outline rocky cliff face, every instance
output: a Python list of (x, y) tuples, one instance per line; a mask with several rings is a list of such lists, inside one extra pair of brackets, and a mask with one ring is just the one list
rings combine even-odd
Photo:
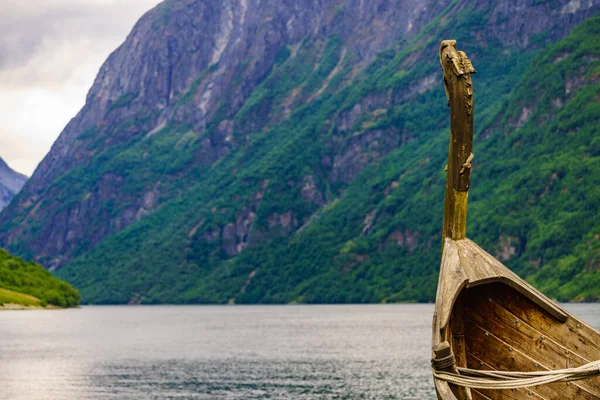
[(0, 211), (8, 205), (12, 199), (22, 188), (27, 180), (27, 177), (14, 171), (0, 158)]
[[(190, 140), (202, 140), (194, 161), (208, 168), (248, 140), (243, 136), (264, 128), (270, 122), (265, 119), (281, 120), (283, 116), (270, 113), (275, 104), (262, 104), (262, 108), (249, 112), (246, 118), (235, 118), (257, 87), (283, 58), (293, 56), (305, 59), (307, 70), (316, 68), (329, 39), (336, 37), (339, 41), (337, 51), (348, 55), (337, 59), (355, 74), (367, 65), (376, 55), (399, 39), (413, 37), (445, 6), (426, 1), (418, 4), (407, 1), (289, 1), (228, 0), (215, 2), (186, 0), (164, 2), (146, 15), (138, 22), (124, 44), (112, 54), (102, 68), (87, 98), (86, 105), (65, 129), (15, 205), (16, 214), (60, 197), (66, 186), (52, 185), (78, 167), (88, 165), (98, 154), (142, 138), (148, 138), (170, 126), (187, 126)], [(158, 204), (173, 195), (160, 191), (161, 181), (175, 176), (156, 177), (157, 181), (139, 193), (125, 192), (123, 171), (117, 165), (114, 170), (96, 175), (80, 196), (85, 200), (55, 213), (58, 203), (42, 207), (31, 220), (44, 220), (41, 235), (35, 238), (31, 254), (50, 268), (60, 267), (70, 260), (83, 241), (92, 247), (108, 234), (121, 230), (153, 210)], [(2, 242), (11, 246), (27, 235), (27, 222), (15, 231), (4, 232)], [(305, 101), (312, 94), (307, 91), (287, 98), (288, 109)], [(118, 211), (104, 209), (102, 205), (110, 201)], [(89, 231), (90, 221), (98, 221), (97, 229)]]
[[(127, 141), (137, 135), (150, 135), (173, 123), (188, 124), (198, 135), (219, 121), (221, 137), (215, 137), (208, 146), (217, 157), (235, 144), (227, 140), (227, 132), (240, 129), (239, 125), (227, 120), (236, 115), (258, 85), (274, 67), (279, 56), (302, 46), (304, 42), (314, 43), (315, 52), (331, 37), (338, 36), (342, 46), (353, 55), (356, 72), (367, 65), (379, 53), (401, 38), (411, 38), (448, 3), (397, 1), (298, 1), (222, 0), (214, 2), (185, 0), (181, 1), (166, 1), (143, 17), (136, 25), (124, 44), (112, 54), (103, 66), (89, 94), (84, 108), (65, 129), (33, 178), (28, 193), (38, 194), (60, 175), (95, 155), (86, 140), (80, 140), (83, 133), (95, 130), (94, 139), (111, 132), (103, 144), (103, 148)], [(313, 58), (318, 59), (318, 54), (310, 54)], [(134, 120), (134, 124), (120, 125)]]
[[(369, 258), (355, 253), (351, 238), (368, 237), (397, 216), (400, 205), (386, 206), (395, 193), (406, 192), (406, 177), (416, 170), (443, 162), (442, 133), (446, 119), (435, 50), (441, 38), (457, 37), (476, 65), (482, 64), (482, 123), (489, 123), (537, 51), (565, 37), (575, 25), (598, 12), (600, 1), (564, 1), (541, 2), (521, 0), (496, 2), (363, 0), (223, 0), (217, 1), (183, 0), (163, 2), (138, 22), (124, 44), (112, 54), (102, 68), (88, 96), (85, 106), (66, 128), (25, 188), (3, 215), (0, 225), (0, 242), (18, 254), (32, 257), (52, 270), (68, 266), (64, 273), (96, 301), (161, 301), (169, 281), (187, 280), (172, 301), (223, 301), (204, 286), (218, 282), (250, 300), (286, 301), (291, 298), (249, 294), (256, 283), (273, 278), (260, 270), (257, 253), (277, 254), (276, 245), (290, 245), (313, 232), (351, 192), (369, 171), (384, 168), (379, 175), (391, 177), (380, 189), (371, 209), (359, 212), (369, 202), (364, 198), (358, 214), (332, 229), (342, 242), (314, 252), (316, 259), (346, 260), (340, 270), (351, 271), (357, 265), (367, 265)], [(405, 218), (378, 239), (383, 249), (390, 243), (407, 253), (406, 266), (417, 249), (430, 249), (437, 228), (426, 231)], [(310, 273), (307, 269), (302, 277), (285, 278), (294, 290)], [(410, 151), (393, 167), (386, 164), (400, 151)], [(425, 184), (414, 193), (439, 193)], [(103, 298), (95, 285), (112, 287)], [(401, 290), (387, 288), (386, 297)], [(241, 266), (225, 273), (233, 262)]]

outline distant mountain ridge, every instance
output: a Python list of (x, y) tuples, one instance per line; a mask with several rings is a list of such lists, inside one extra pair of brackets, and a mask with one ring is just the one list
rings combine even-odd
[[(581, 272), (589, 282), (598, 275), (588, 243), (600, 225), (587, 211), (595, 206), (594, 196), (561, 197), (576, 190), (582, 171), (596, 172), (597, 153), (591, 152), (598, 113), (590, 97), (597, 85), (597, 16), (600, 1), (422, 1), (382, 0), (366, 1), (167, 0), (140, 19), (125, 43), (107, 59), (90, 91), (84, 108), (68, 125), (26, 186), (0, 218), (0, 244), (21, 256), (34, 259), (80, 288), (85, 303), (245, 303), (431, 301), (434, 297), (439, 251), (448, 119), (437, 53), (440, 39), (456, 38), (478, 69), (475, 84), (477, 141), (469, 234), (513, 268), (563, 300), (600, 298), (600, 290), (576, 284), (566, 293), (559, 289)], [(571, 229), (561, 242), (548, 235), (567, 226)], [(574, 273), (552, 277), (567, 262)], [(569, 118), (566, 110), (589, 110), (585, 113)], [(553, 162), (569, 158), (570, 164), (553, 166)]]
[(0, 160), (0, 211), (8, 205), (12, 199), (22, 188), (28, 179), (27, 177), (12, 170), (1, 157)]

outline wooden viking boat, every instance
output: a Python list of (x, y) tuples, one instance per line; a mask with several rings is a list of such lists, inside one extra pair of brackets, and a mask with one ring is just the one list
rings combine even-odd
[(443, 250), (433, 322), (432, 355), (435, 389), (440, 400), (491, 399), (539, 400), (546, 399), (600, 399), (600, 333), (564, 310), (519, 277), (472, 241), (466, 238), (466, 219), (471, 170), (473, 135), (473, 91), (471, 75), (476, 72), (465, 53), (456, 50), (456, 41), (441, 42), (440, 57), (451, 116), (451, 130), (443, 231)]

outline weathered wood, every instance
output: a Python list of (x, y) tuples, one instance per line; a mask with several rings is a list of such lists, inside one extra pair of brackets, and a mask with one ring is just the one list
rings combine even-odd
[(460, 365), (466, 365), (465, 331), (464, 326), (464, 307), (463, 300), (459, 297), (456, 302), (454, 307), (451, 319), (451, 332), (452, 348), (454, 352), (457, 364)]
[[(523, 280), (516, 274), (509, 269), (476, 244), (471, 239), (466, 239), (457, 243), (459, 250), (463, 247), (468, 247), (479, 255), (492, 269), (498, 277), (497, 281), (505, 284), (515, 289), (526, 296), (539, 306), (544, 309), (554, 317), (560, 321), (565, 322), (569, 316), (566, 312), (538, 290)], [(475, 281), (470, 280), (469, 285), (472, 286), (495, 281), (490, 275), (490, 279)], [(470, 265), (462, 265), (466, 272), (473, 267)]]
[(487, 390), (481, 389), (481, 393), (485, 395), (492, 400), (522, 400), (526, 398), (530, 400), (552, 400), (551, 398), (547, 398), (540, 396), (533, 392), (524, 390), (505, 390), (501, 391)]
[[(528, 352), (517, 349), (503, 341), (494, 334), (481, 327), (476, 322), (472, 322), (466, 325), (466, 329), (469, 340), (467, 343), (467, 356), (470, 361), (469, 367), (476, 369), (484, 369), (476, 361), (481, 361), (490, 366), (490, 369), (508, 371), (530, 371), (534, 370), (533, 365), (538, 364), (538, 370), (550, 370), (546, 366), (542, 365), (539, 361), (531, 357)], [(537, 393), (551, 399), (580, 399), (585, 400), (598, 398), (593, 394), (577, 385), (564, 383), (554, 383), (549, 385), (544, 385), (529, 389), (523, 389), (519, 392), (522, 394), (522, 399), (527, 399), (530, 391)], [(489, 396), (490, 392), (484, 392)]]
[[(543, 398), (552, 399), (563, 398), (564, 395), (568, 398), (580, 399), (592, 399), (597, 397), (578, 387), (570, 388), (571, 390), (565, 391), (566, 384), (562, 383), (551, 383), (553, 384), (543, 385), (527, 389), (515, 390), (521, 394), (521, 398), (531, 398), (531, 396), (535, 396)], [(497, 370), (497, 369), (469, 352), (467, 351), (468, 367), (473, 369), (492, 370)], [(521, 357), (523, 353), (517, 353), (515, 357)], [(503, 391), (495, 391), (500, 395), (501, 395)], [(493, 397), (494, 397), (491, 392), (485, 391)], [(494, 340), (493, 334), (490, 340)]]
[(477, 249), (470, 245), (472, 243), (467, 240), (461, 240), (456, 242), (461, 266), (469, 278), (469, 284), (473, 285), (485, 283), (500, 279), (503, 275), (502, 272), (497, 270)]
[[(505, 308), (514, 314), (518, 318), (535, 327), (560, 344), (589, 361), (600, 360), (600, 342), (597, 331), (585, 323), (572, 316), (563, 323), (556, 323), (556, 319), (543, 312), (541, 308), (531, 302), (528, 298), (521, 294), (510, 290), (505, 286), (501, 284), (494, 284), (493, 290), (495, 294), (494, 299)], [(489, 291), (489, 287), (469, 289), (473, 293), (478, 292), (482, 297)]]
[[(458, 400), (452, 391), (449, 384), (440, 380), (434, 379), (434, 384), (436, 393), (439, 400)], [(432, 358), (437, 357), (434, 350), (439, 348), (443, 341), (439, 327), (437, 311), (434, 311), (433, 321), (432, 326)]]
[[(553, 397), (545, 397), (538, 393), (533, 390), (527, 389), (514, 390), (506, 391), (497, 391), (483, 390), (482, 388), (482, 393), (488, 394), (490, 398), (495, 399), (499, 399), (506, 398), (504, 396), (510, 396), (507, 398), (513, 398), (522, 399), (526, 395), (531, 399), (550, 399)], [(473, 369), (490, 370), (496, 370), (491, 365), (476, 357), (472, 353), (467, 352), (468, 367)]]
[(472, 390), (473, 398), (475, 400), (492, 400), (491, 398), (485, 395), (484, 394), (477, 390)]
[[(600, 333), (569, 314), (466, 237), (466, 223), (471, 170), (473, 129), (473, 94), (471, 76), (475, 71), (465, 53), (456, 50), (456, 41), (443, 41), (440, 47), (440, 60), (444, 75), (444, 84), (450, 107), (451, 125), (443, 231), (443, 252), (432, 329), (432, 349), (440, 354), (453, 353), (458, 367), (512, 371), (526, 371), (570, 368), (600, 359)], [(441, 400), (487, 400), (510, 399), (517, 400), (584, 399), (600, 399), (600, 378), (592, 378), (581, 381), (543, 385), (528, 389), (510, 390), (468, 390), (434, 378), (437, 397)]]
[[(469, 279), (465, 272), (461, 267), (456, 242), (446, 238), (443, 251), (436, 299), (436, 311), (439, 325), (442, 331), (447, 327), (450, 319), (451, 313), (454, 303), (460, 292), (466, 285)], [(445, 336), (444, 331), (441, 336)]]
[(545, 310), (557, 319), (563, 322), (567, 320), (568, 314), (543, 294), (516, 275), (505, 266), (472, 241), (468, 239), (464, 239), (456, 242), (456, 244), (461, 262), (461, 267), (469, 277), (469, 287), (494, 282), (500, 282), (512, 287), (529, 298), (536, 304)]
[[(456, 301), (451, 318), (450, 331), (450, 340), (452, 344), (452, 348), (456, 361), (457, 365), (467, 365), (465, 339), (464, 320), (463, 303), (460, 297)], [(463, 388), (459, 391), (457, 387), (457, 390), (453, 390), (458, 398), (464, 398), (472, 400), (472, 394), (470, 388)]]
[[(433, 351), (435, 360), (443, 360), (449, 357), (453, 357), (453, 353), (449, 342), (443, 341), (433, 347)], [(470, 390), (462, 387), (454, 386), (450, 388), (455, 397), (459, 400), (472, 400)], [(453, 363), (442, 367), (438, 367), (440, 371), (448, 372), (456, 374), (458, 373), (456, 366), (457, 365)]]
[(443, 236), (444, 238), (461, 239), (465, 237), (468, 200), (468, 191), (470, 184), (473, 136), (473, 94), (471, 74), (476, 72), (466, 54), (456, 49), (456, 41), (450, 40), (441, 42), (440, 49), (440, 61), (443, 72), (443, 78), (450, 109), (451, 128), (447, 175)]
[[(472, 294), (471, 289), (464, 291), (464, 301), (472, 305), (465, 310), (465, 318), (475, 323), (480, 327), (492, 333), (509, 346), (525, 353), (535, 361), (526, 371), (540, 370), (542, 366), (549, 369), (560, 369), (577, 367), (596, 360), (588, 360), (554, 340), (551, 335), (553, 328), (541, 332), (539, 327), (530, 323), (538, 319), (532, 318), (529, 323), (521, 319), (514, 313), (503, 307), (496, 299), (497, 293), (513, 292), (514, 295), (519, 295), (514, 290), (500, 286), (488, 286), (482, 296), (478, 296), (476, 292)], [(593, 393), (600, 393), (600, 378), (596, 377), (572, 383), (572, 385), (579, 386)], [(537, 308), (536, 304), (530, 303), (527, 308)], [(559, 322), (555, 322), (556, 325), (563, 324)]]
[(476, 323), (483, 328), (491, 332), (510, 345), (537, 356), (536, 358), (553, 369), (570, 368), (580, 366), (589, 362), (556, 342), (544, 333), (540, 332), (527, 323), (521, 320), (490, 298), (489, 300), (479, 299), (480, 303), (476, 307), (470, 308), (466, 311), (466, 318)]

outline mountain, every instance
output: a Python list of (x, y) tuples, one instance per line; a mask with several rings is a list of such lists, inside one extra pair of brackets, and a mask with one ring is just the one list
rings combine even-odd
[(27, 180), (27, 177), (14, 171), (0, 158), (0, 211), (8, 205), (12, 199), (22, 188)]
[(85, 303), (245, 303), (431, 301), (434, 297), (440, 255), (443, 200), (449, 121), (438, 58), (440, 40), (454, 38), (475, 64), (476, 140), (469, 236), (551, 295), (566, 301), (600, 299), (597, 238), (600, 234), (596, 190), (600, 170), (597, 153), (599, 26), (600, 1), (465, 1), (259, 0), (166, 1), (141, 18), (123, 45), (104, 64), (79, 114), (70, 122), (26, 186), (0, 217), (0, 243), (21, 256), (34, 259), (81, 289)]
[(40, 265), (33, 263), (28, 263), (7, 253), (0, 248), (0, 310), (9, 305), (31, 307), (58, 307), (62, 308), (79, 306), (80, 294), (68, 284), (54, 277)]

